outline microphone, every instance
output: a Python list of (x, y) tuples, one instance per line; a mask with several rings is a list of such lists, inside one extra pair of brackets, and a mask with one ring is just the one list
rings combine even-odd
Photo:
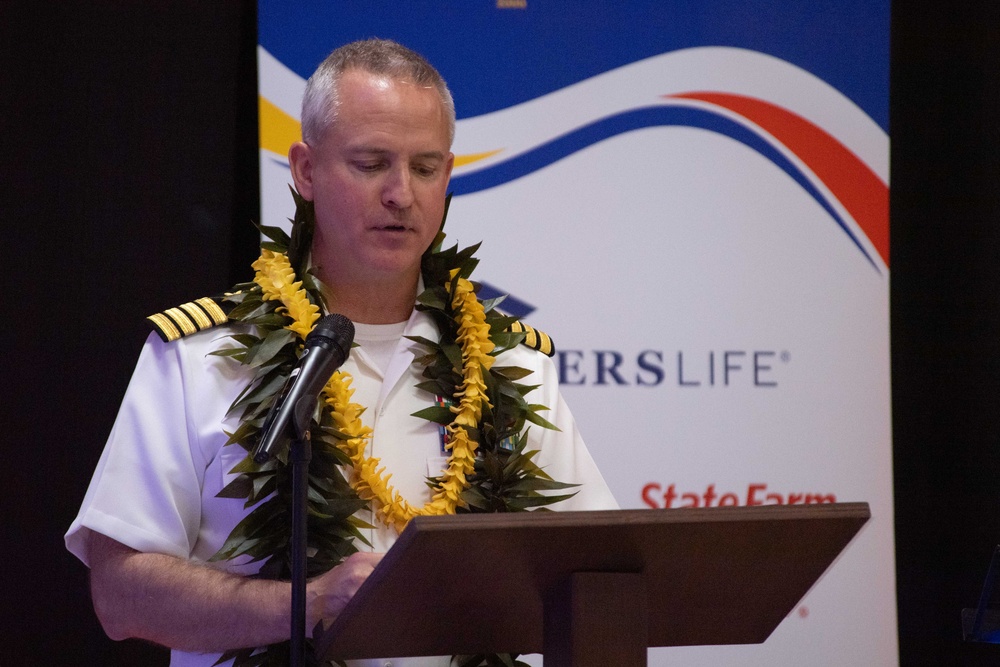
[(348, 357), (355, 333), (353, 323), (343, 315), (329, 314), (320, 319), (305, 339), (305, 348), (297, 364), (291, 372), (273, 405), (261, 429), (261, 437), (253, 453), (253, 460), (259, 464), (265, 463), (293, 437), (300, 437), (305, 433), (317, 403), (319, 393), (326, 384), (334, 371), (344, 363)]

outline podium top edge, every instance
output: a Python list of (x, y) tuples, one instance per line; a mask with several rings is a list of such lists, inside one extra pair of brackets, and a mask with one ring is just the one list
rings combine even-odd
[(545, 529), (555, 527), (585, 524), (592, 527), (620, 525), (640, 525), (742, 521), (809, 520), (854, 520), (864, 523), (872, 517), (868, 502), (846, 502), (842, 503), (822, 503), (806, 505), (770, 505), (702, 508), (637, 509), (580, 511), (542, 511), (507, 513), (470, 513), (453, 515), (416, 517), (404, 532), (421, 532), (424, 528), (438, 531), (451, 530), (468, 530), (472, 525), (483, 530), (517, 527)]

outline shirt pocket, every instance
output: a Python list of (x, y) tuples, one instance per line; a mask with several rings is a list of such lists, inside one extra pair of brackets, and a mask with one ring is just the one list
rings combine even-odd
[[(218, 460), (218, 469), (213, 476), (216, 487), (215, 495), (235, 480), (239, 475), (239, 473), (230, 472), (248, 456), (248, 452), (240, 446), (236, 444), (226, 446), (222, 447), (217, 458)], [(206, 487), (210, 486), (206, 483)]]

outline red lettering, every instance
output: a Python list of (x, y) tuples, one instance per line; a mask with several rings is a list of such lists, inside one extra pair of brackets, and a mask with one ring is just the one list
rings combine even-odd
[(747, 499), (746, 506), (757, 506), (763, 504), (756, 496), (757, 492), (766, 490), (766, 484), (750, 484), (748, 488)]
[[(738, 506), (741, 502), (740, 495), (731, 492), (719, 493), (716, 483), (709, 483), (701, 494), (693, 491), (679, 492), (673, 482), (663, 490), (662, 484), (651, 482), (642, 486), (641, 495), (642, 503), (650, 508), (692, 508), (720, 506)], [(838, 501), (834, 493), (815, 493), (793, 492), (786, 495), (770, 490), (765, 482), (748, 484), (745, 499), (746, 506), (834, 503)]]
[(664, 507), (668, 508), (672, 508), (675, 501), (677, 497), (674, 484), (670, 484), (667, 491), (664, 495)]
[(643, 487), (641, 496), (644, 503), (652, 509), (656, 509), (660, 507), (655, 500), (649, 496), (654, 492), (658, 492), (661, 488), (659, 484), (653, 483), (648, 483)]

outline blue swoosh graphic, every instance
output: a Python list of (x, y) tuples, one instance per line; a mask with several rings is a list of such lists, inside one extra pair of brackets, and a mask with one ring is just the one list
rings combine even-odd
[(803, 188), (832, 218), (880, 275), (881, 269), (831, 204), (800, 169), (772, 145), (749, 128), (713, 111), (679, 106), (654, 106), (631, 110), (603, 118), (569, 132), (502, 163), (466, 175), (453, 175), (449, 189), (456, 195), (469, 194), (498, 186), (525, 176), (598, 142), (630, 131), (659, 126), (677, 126), (699, 128), (726, 136), (747, 146), (772, 162)]
[(480, 281), (480, 288), (477, 295), (480, 299), (490, 299), (502, 296), (507, 296), (502, 303), (498, 304), (497, 309), (515, 317), (522, 318), (526, 317), (537, 309), (534, 306), (503, 291), (489, 283)]

